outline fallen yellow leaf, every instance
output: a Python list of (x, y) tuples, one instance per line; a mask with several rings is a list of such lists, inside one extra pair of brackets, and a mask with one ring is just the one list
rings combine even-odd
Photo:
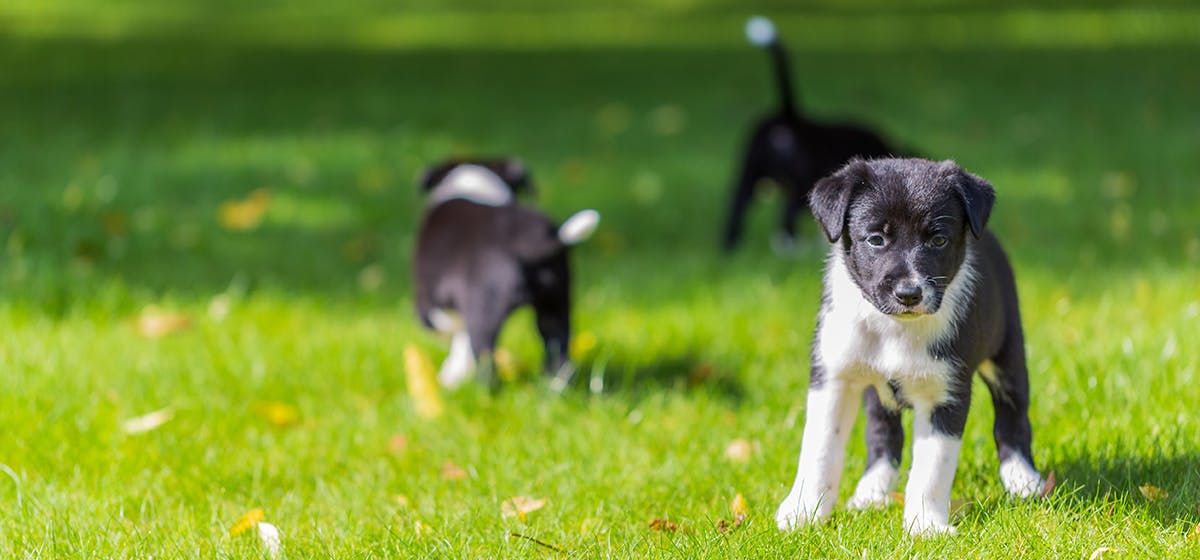
[(516, 496), (505, 501), (501, 505), (502, 514), (505, 518), (516, 517), (523, 522), (528, 514), (545, 506), (547, 500), (520, 496)]
[(270, 204), (271, 196), (269, 189), (260, 188), (252, 192), (244, 199), (233, 200), (222, 203), (219, 209), (219, 220), (221, 225), (229, 230), (242, 231), (255, 229), (260, 225)]
[(1147, 500), (1152, 501), (1156, 501), (1164, 499), (1168, 497), (1169, 493), (1162, 489), (1154, 486), (1147, 483), (1138, 488), (1140, 491)]
[(151, 412), (144, 415), (128, 419), (122, 422), (121, 426), (123, 431), (127, 434), (134, 435), (148, 432), (156, 429), (170, 420), (173, 416), (174, 412), (172, 407), (167, 407), (162, 409)]
[(261, 509), (253, 509), (241, 516), (229, 529), (230, 535), (235, 537), (244, 532), (256, 526), (264, 518), (264, 511)]
[(300, 420), (300, 413), (298, 409), (291, 405), (284, 403), (272, 401), (268, 401), (257, 404), (256, 408), (257, 412), (269, 423), (274, 426), (280, 428), (289, 427), (298, 424)]
[(739, 524), (749, 516), (750, 510), (744, 496), (739, 492), (730, 503), (730, 510), (733, 516), (734, 516), (735, 524)]
[(590, 331), (584, 331), (579, 333), (571, 340), (570, 345), (569, 353), (573, 360), (578, 361), (584, 361), (597, 346), (597, 337)]
[(469, 473), (451, 461), (448, 461), (443, 464), (440, 475), (442, 479), (456, 481), (466, 479)]
[(404, 357), (408, 389), (410, 397), (413, 401), (418, 415), (424, 418), (435, 418), (441, 415), (443, 411), (443, 404), (433, 365), (428, 356), (419, 348), (413, 345), (407, 345), (404, 350)]
[(163, 310), (152, 305), (144, 309), (136, 321), (136, 331), (145, 338), (158, 338), (187, 328), (190, 324), (190, 319), (182, 314)]

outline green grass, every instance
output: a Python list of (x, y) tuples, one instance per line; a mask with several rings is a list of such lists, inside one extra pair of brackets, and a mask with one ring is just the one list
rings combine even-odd
[[(1200, 138), (1200, 49), (1188, 41), (1090, 48), (1044, 42), (887, 50), (814, 47), (794, 54), (800, 90), (811, 113), (874, 122), (897, 141), (936, 157), (951, 157), (996, 184), (1000, 197), (990, 225), (1003, 237), (1017, 269), (1031, 368), (1036, 460), (1061, 481), (1050, 499), (1010, 503), (998, 482), (986, 392), (978, 385), (953, 491), (973, 503), (953, 539), (915, 540), (903, 535), (899, 508), (855, 515), (839, 509), (830, 523), (786, 535), (770, 519), (796, 467), (822, 254), (814, 242), (794, 261), (773, 257), (766, 243), (778, 200), (758, 204), (744, 252), (725, 260), (714, 252), (727, 186), (747, 122), (773, 99), (762, 54), (727, 40), (726, 46), (630, 44), (560, 50), (552, 42), (509, 52), (461, 46), (428, 50), (359, 49), (352, 40), (311, 46), (136, 34), (118, 40), (19, 26), (0, 44), (0, 461), (14, 476), (0, 475), (0, 557), (94, 558), (261, 557), (263, 549), (252, 536), (229, 537), (229, 525), (253, 507), (281, 529), (286, 557), (543, 557), (556, 553), (510, 533), (524, 534), (581, 557), (975, 557), (1086, 558), (1099, 546), (1119, 549), (1104, 558), (1196, 557), (1200, 542), (1184, 538), (1200, 520), (1200, 375), (1194, 344), (1200, 337), (1200, 199), (1195, 194)], [(599, 341), (581, 373), (605, 379), (602, 395), (579, 387), (554, 397), (532, 371), (540, 358), (529, 314), (515, 316), (502, 337), (521, 374), (494, 396), (474, 386), (446, 396), (447, 413), (436, 421), (418, 418), (406, 391), (402, 348), (413, 343), (440, 360), (447, 344), (419, 328), (411, 309), (408, 259), (420, 204), (412, 181), (422, 164), (451, 153), (519, 153), (534, 170), (539, 204), (556, 216), (593, 206), (605, 216), (600, 234), (576, 252), (576, 322)], [(248, 233), (219, 227), (219, 206), (264, 186), (275, 194), (263, 225)], [(148, 305), (186, 314), (192, 327), (159, 339), (140, 337), (133, 323)], [(166, 406), (176, 414), (145, 435), (124, 434), (122, 421)], [(520, 494), (549, 500), (524, 520), (502, 517), (500, 503)], [(751, 507), (748, 522), (726, 534), (715, 528), (739, 492)], [(261, 413), (270, 402), (296, 407), (298, 421), (279, 428)], [(856, 435), (841, 490), (847, 496), (865, 456)], [(739, 437), (756, 443), (748, 463), (729, 461), (723, 451)], [(1145, 483), (1165, 489), (1169, 497), (1150, 503), (1136, 488)], [(458, 482), (439, 476), (448, 461), (468, 471)], [(649, 529), (657, 517), (685, 527), (674, 534)]]

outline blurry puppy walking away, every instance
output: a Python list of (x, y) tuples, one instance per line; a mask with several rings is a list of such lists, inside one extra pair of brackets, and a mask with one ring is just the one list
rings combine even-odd
[(786, 51), (771, 21), (763, 17), (750, 18), (746, 26), (746, 34), (751, 43), (767, 50), (770, 55), (779, 96), (779, 106), (776, 111), (760, 119), (752, 130), (731, 195), (723, 242), (725, 251), (732, 251), (740, 242), (747, 210), (759, 183), (768, 179), (779, 185), (783, 191), (784, 203), (780, 216), (778, 230), (772, 240), (772, 247), (779, 253), (791, 252), (796, 242), (796, 219), (807, 206), (808, 194), (815, 182), (838, 168), (853, 157), (891, 156), (896, 152), (876, 133), (854, 125), (813, 121), (803, 115), (799, 109)]
[(780, 529), (790, 529), (829, 517), (837, 499), (847, 441), (862, 401), (866, 410), (867, 467), (847, 505), (855, 509), (885, 506), (897, 481), (905, 438), (899, 410), (912, 408), (912, 464), (904, 494), (904, 526), (913, 534), (950, 533), (949, 506), (976, 371), (980, 373), (991, 395), (1000, 480), (1009, 494), (1025, 499), (1040, 494), (1044, 485), (1031, 457), (1032, 430), (1028, 414), (1030, 395), (1022, 326), (1013, 271), (997, 238), (986, 227), (995, 194), (990, 183), (962, 169), (952, 161), (934, 162), (917, 159), (884, 159), (869, 161), (855, 160), (815, 185), (811, 199), (812, 211), (830, 243), (821, 305), (811, 351), (811, 370), (802, 445), (792, 489), (775, 516)]
[(516, 201), (516, 193), (533, 188), (524, 164), (512, 159), (489, 160), (453, 160), (431, 168), (422, 180), (427, 202), (423, 220), (419, 230), (413, 263), (417, 312), (424, 325), (451, 336), (451, 350), (437, 375), (441, 384), (449, 389), (463, 384), (477, 370), (480, 380), (490, 385), (496, 382), (492, 360), (498, 334), (508, 316), (521, 305), (532, 305), (545, 350), (544, 363), (556, 391), (565, 388), (575, 370), (569, 359), (571, 295), (568, 248), (588, 238), (598, 225), (599, 215), (595, 210), (581, 210), (560, 225), (538, 211)]

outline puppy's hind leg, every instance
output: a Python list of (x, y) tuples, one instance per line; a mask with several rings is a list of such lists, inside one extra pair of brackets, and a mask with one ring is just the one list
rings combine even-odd
[(729, 211), (723, 241), (723, 248), (727, 253), (736, 248), (740, 240), (744, 227), (745, 214), (752, 199), (757, 183), (764, 175), (766, 163), (762, 154), (763, 148), (755, 137), (748, 147), (737, 181), (734, 187), (729, 205)]
[(807, 203), (806, 190), (803, 186), (790, 181), (780, 183), (785, 191), (786, 199), (780, 217), (779, 229), (772, 239), (772, 247), (776, 254), (787, 256), (796, 253), (798, 248), (796, 225), (799, 215), (805, 208)]
[(1032, 431), (1028, 414), (1029, 400), (1028, 377), (1022, 338), (1018, 336), (1016, 341), (1007, 344), (992, 361), (979, 369), (990, 391), (995, 412), (993, 433), (999, 458), (1001, 482), (1011, 495), (1021, 498), (1029, 498), (1038, 494), (1044, 486), (1044, 481), (1034, 465), (1031, 451)]
[(864, 396), (866, 419), (865, 435), (867, 450), (867, 467), (847, 505), (851, 509), (866, 509), (883, 507), (891, 502), (890, 494), (894, 489), (898, 478), (904, 440), (904, 433), (899, 410), (895, 405), (893, 396), (890, 388), (884, 388), (891, 402), (887, 406), (883, 403), (876, 388), (872, 386), (866, 389)]

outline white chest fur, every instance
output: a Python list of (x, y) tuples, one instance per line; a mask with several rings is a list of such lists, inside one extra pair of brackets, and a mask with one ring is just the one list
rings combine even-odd
[(831, 253), (826, 270), (825, 283), (829, 290), (829, 300), (823, 314), (818, 339), (817, 354), (827, 376), (878, 387), (885, 404), (895, 405), (891, 391), (886, 389), (886, 382), (893, 381), (901, 385), (907, 399), (936, 404), (944, 399), (946, 386), (956, 366), (948, 360), (935, 358), (930, 351), (931, 346), (952, 333), (965, 309), (973, 287), (975, 271), (969, 249), (968, 257), (948, 286), (938, 313), (913, 319), (901, 319), (881, 313), (862, 293), (850, 276), (840, 252), (835, 248)]

